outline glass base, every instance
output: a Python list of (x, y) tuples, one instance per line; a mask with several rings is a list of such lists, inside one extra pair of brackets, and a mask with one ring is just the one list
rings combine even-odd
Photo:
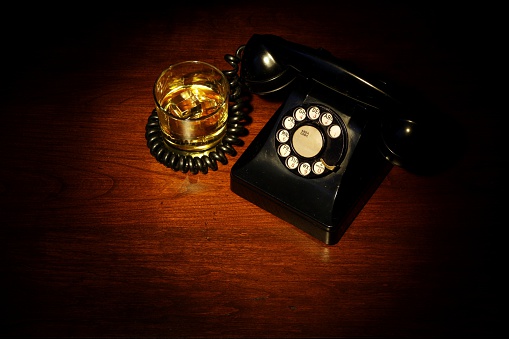
[(185, 173), (189, 172), (195, 174), (201, 172), (205, 175), (209, 170), (216, 171), (218, 168), (217, 161), (225, 165), (229, 162), (225, 154), (235, 157), (237, 152), (232, 145), (243, 146), (243, 141), (234, 133), (232, 133), (227, 130), (225, 134), (215, 146), (206, 150), (185, 150), (179, 149), (171, 145), (165, 138), (159, 124), (159, 119), (156, 110), (154, 109), (148, 119), (146, 126), (146, 131), (145, 135), (150, 152), (156, 159), (160, 163), (171, 169)]

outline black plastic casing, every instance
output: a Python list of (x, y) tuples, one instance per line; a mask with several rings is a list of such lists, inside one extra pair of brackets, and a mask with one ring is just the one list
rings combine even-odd
[[(379, 135), (378, 126), (369, 124), (371, 112), (366, 112), (371, 109), (322, 85), (311, 80), (304, 80), (304, 85), (296, 86), (284, 102), (231, 168), (231, 190), (238, 195), (313, 236), (326, 244), (332, 245), (337, 243), (366, 203), (384, 179), (393, 166), (381, 154), (376, 146), (375, 138)], [(317, 178), (305, 178), (291, 172), (284, 166), (278, 157), (274, 138), (278, 128), (277, 123), (283, 115), (299, 105), (315, 103), (329, 107), (336, 112), (346, 125), (348, 136), (348, 147), (339, 168), (327, 175)]]

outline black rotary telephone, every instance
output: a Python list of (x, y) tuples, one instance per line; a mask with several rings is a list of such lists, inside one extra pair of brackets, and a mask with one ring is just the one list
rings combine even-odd
[(231, 168), (231, 190), (238, 195), (292, 224), (327, 244), (337, 243), (351, 223), (394, 165), (419, 173), (437, 168), (443, 160), (438, 155), (444, 150), (442, 138), (436, 128), (437, 115), (424, 101), (389, 83), (363, 75), (323, 49), (315, 49), (288, 41), (278, 36), (254, 34), (241, 49), (240, 81), (251, 93), (266, 97), (284, 97), (283, 103)]

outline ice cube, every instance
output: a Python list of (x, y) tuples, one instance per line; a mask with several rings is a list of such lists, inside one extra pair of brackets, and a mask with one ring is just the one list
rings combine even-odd
[(186, 115), (186, 119), (197, 119), (201, 117), (203, 112), (202, 108), (202, 104), (198, 102), (197, 105), (188, 110), (187, 114)]
[(180, 118), (185, 119), (189, 118), (191, 116), (201, 112), (201, 106), (199, 101), (197, 97), (190, 90), (186, 90), (181, 92), (171, 100), (170, 109), (174, 115)]

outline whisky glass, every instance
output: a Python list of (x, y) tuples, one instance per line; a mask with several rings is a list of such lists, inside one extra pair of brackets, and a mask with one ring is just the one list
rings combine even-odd
[(199, 152), (211, 149), (219, 143), (226, 132), (226, 124), (228, 116), (229, 98), (230, 89), (228, 80), (222, 71), (210, 64), (199, 61), (184, 61), (170, 66), (161, 73), (154, 84), (153, 93), (157, 114), (163, 137), (169, 146), (188, 152)]

